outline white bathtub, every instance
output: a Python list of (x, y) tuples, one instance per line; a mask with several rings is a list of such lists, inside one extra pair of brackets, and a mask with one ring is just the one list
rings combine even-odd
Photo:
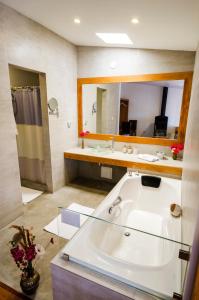
[[(88, 267), (126, 283), (166, 299), (172, 297), (173, 292), (181, 293), (181, 262), (178, 258), (178, 253), (180, 248), (179, 244), (172, 241), (181, 241), (181, 223), (180, 218), (175, 218), (170, 215), (170, 203), (176, 203), (180, 204), (180, 196), (181, 184), (180, 180), (166, 178), (162, 177), (160, 187), (158, 188), (146, 187), (141, 184), (141, 174), (137, 177), (134, 173), (131, 178), (127, 173), (95, 211), (94, 215), (96, 218), (90, 218), (68, 244), (64, 249), (64, 253), (68, 254), (71, 260)], [(114, 207), (110, 214), (109, 209), (113, 202), (119, 195), (122, 200), (119, 204)]]

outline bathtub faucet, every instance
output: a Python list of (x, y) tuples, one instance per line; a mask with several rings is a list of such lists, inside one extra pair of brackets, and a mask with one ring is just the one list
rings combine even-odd
[(109, 209), (108, 211), (110, 215), (111, 214), (114, 207), (118, 205), (120, 202), (121, 204), (122, 199), (119, 195), (114, 201), (112, 204), (112, 205)]
[[(133, 173), (133, 171), (131, 169), (128, 171), (128, 175), (131, 177)], [(134, 173), (136, 175), (134, 176), (139, 176), (139, 171), (137, 169)]]

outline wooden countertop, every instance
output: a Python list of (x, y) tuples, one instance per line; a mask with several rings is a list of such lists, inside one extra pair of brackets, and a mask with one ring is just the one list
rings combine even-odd
[(183, 165), (183, 161), (174, 160), (170, 157), (166, 160), (161, 160), (154, 162), (150, 162), (139, 159), (138, 157), (132, 154), (123, 153), (119, 151), (114, 151), (113, 153), (109, 152), (98, 152), (94, 149), (90, 148), (81, 149), (80, 147), (76, 147), (68, 150), (64, 154), (64, 158), (75, 160), (85, 161), (90, 162), (103, 164), (112, 165), (143, 170), (161, 173), (168, 174), (176, 175), (181, 177), (182, 173)]

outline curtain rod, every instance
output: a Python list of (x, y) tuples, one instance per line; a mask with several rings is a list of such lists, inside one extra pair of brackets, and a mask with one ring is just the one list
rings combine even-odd
[(40, 88), (40, 86), (19, 86), (17, 87), (11, 87), (11, 89), (20, 89), (33, 88)]

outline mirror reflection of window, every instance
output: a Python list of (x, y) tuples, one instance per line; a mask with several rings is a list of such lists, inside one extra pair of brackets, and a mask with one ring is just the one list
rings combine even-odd
[[(93, 133), (108, 134), (118, 134), (127, 136), (156, 137), (172, 138), (170, 139), (177, 138), (180, 119), (180, 114), (183, 94), (184, 84), (183, 80), (173, 80), (168, 81), (142, 82), (103, 84), (87, 84), (83, 86), (83, 109), (84, 129)], [(93, 113), (93, 103), (96, 103), (96, 113)]]

